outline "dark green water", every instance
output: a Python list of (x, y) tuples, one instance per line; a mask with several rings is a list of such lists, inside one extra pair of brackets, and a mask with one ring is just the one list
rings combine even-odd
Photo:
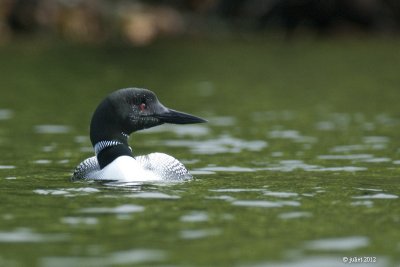
[[(119, 46), (82, 47), (40, 42), (13, 44), (0, 47), (0, 266), (316, 266), (344, 266), (343, 259), (376, 262), (353, 264), (357, 266), (398, 266), (400, 262), (400, 187), (400, 110), (399, 106), (400, 58), (399, 41), (338, 41), (281, 43), (268, 40), (160, 43), (144, 49)], [(93, 154), (87, 134), (90, 116), (99, 101), (112, 90), (131, 86), (146, 87), (155, 91), (166, 106), (208, 118), (209, 124), (186, 126), (163, 126), (131, 136), (130, 141), (137, 155), (156, 151), (168, 153), (184, 162), (197, 179), (190, 182), (175, 184), (107, 184), (84, 182), (70, 182), (71, 172), (80, 161)]]

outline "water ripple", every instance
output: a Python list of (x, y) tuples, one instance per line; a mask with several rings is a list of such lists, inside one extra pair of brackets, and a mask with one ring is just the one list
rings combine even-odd
[(275, 207), (292, 206), (300, 206), (300, 202), (294, 201), (278, 201), (278, 202), (262, 200), (237, 200), (232, 202), (232, 204), (236, 206), (254, 207), (271, 208)]
[(33, 243), (40, 242), (54, 242), (63, 241), (68, 239), (68, 235), (64, 234), (49, 234), (35, 233), (33, 232), (29, 229), (16, 229), (18, 230), (7, 232), (0, 232), (0, 242), (3, 243), (27, 243), (35, 242)]
[(305, 244), (305, 248), (313, 250), (328, 251), (344, 251), (353, 250), (368, 246), (369, 244), (369, 240), (367, 237), (361, 236), (352, 236), (350, 237), (338, 238), (318, 239), (320, 240), (307, 241)]
[(208, 167), (207, 167), (195, 169), (195, 171), (206, 172), (210, 173), (219, 172), (254, 172), (255, 170), (255, 169), (243, 167), (233, 166), (226, 166), (228, 167), (220, 166), (210, 166)]
[(34, 127), (34, 131), (37, 133), (42, 134), (60, 134), (69, 133), (71, 130), (70, 126), (62, 125), (37, 125)]
[(57, 266), (59, 267), (82, 266), (90, 267), (99, 266), (107, 266), (141, 264), (153, 262), (158, 262), (166, 259), (167, 255), (164, 251), (160, 250), (152, 249), (132, 249), (134, 250), (118, 251), (107, 254), (103, 256), (95, 257), (46, 257), (42, 258), (40, 266), (49, 267)]
[(73, 225), (78, 225), (82, 224), (89, 225), (94, 225), (98, 223), (98, 219), (94, 217), (65, 217), (61, 219), (61, 222), (66, 224)]
[(165, 146), (178, 147), (186, 147), (190, 149), (192, 153), (197, 154), (208, 154), (231, 153), (239, 153), (244, 150), (253, 151), (260, 151), (268, 145), (266, 141), (260, 140), (256, 140), (248, 141), (237, 138), (232, 137), (228, 135), (222, 135), (217, 138), (198, 141), (192, 140), (168, 140), (164, 141)]
[(269, 192), (265, 192), (264, 195), (269, 196), (283, 198), (295, 197), (298, 196), (298, 193), (288, 192), (277, 192), (267, 191)]
[(80, 188), (75, 188), (47, 189), (39, 189), (33, 190), (34, 193), (42, 195), (61, 195), (69, 197), (81, 195), (86, 195), (88, 194), (100, 192), (100, 190), (95, 188), (89, 187), (84, 187)]
[(109, 208), (111, 207), (96, 207), (86, 208), (79, 210), (83, 213), (96, 213), (100, 214), (104, 213), (121, 214), (127, 214), (139, 212), (145, 211), (143, 210), (146, 209), (142, 206), (130, 204), (124, 204), (126, 205), (122, 205), (115, 207)]
[(212, 117), (208, 118), (209, 123), (212, 125), (214, 125), (220, 127), (232, 126), (236, 124), (236, 120), (234, 117), (226, 116), (218, 116), (216, 117)]
[(222, 232), (218, 229), (197, 229), (195, 230), (182, 230), (180, 234), (182, 239), (197, 239), (204, 238), (210, 236), (214, 236), (219, 234)]
[(369, 144), (384, 143), (388, 143), (390, 140), (390, 138), (385, 136), (367, 136), (363, 138), (364, 143)]
[(323, 171), (336, 172), (350, 172), (365, 171), (369, 169), (365, 167), (349, 166), (342, 166), (340, 167), (324, 167), (313, 169), (308, 170), (308, 171), (325, 172)]
[(206, 212), (202, 212), (194, 211), (182, 216), (180, 219), (183, 222), (204, 222), (209, 220), (209, 217), (207, 213)]
[(354, 206), (360, 206), (371, 207), (373, 206), (373, 202), (370, 200), (366, 200), (362, 201), (357, 201), (351, 202), (351, 205)]
[(0, 109), (0, 120), (7, 120), (12, 118), (14, 114), (14, 112), (12, 110), (8, 109)]
[(377, 194), (369, 195), (357, 196), (352, 197), (355, 199), (397, 199), (399, 196), (393, 194), (379, 193)]
[(128, 195), (125, 196), (135, 198), (154, 199), (179, 199), (180, 197), (181, 196), (173, 195), (169, 195), (164, 193), (158, 192), (140, 192), (132, 194)]
[(17, 167), (13, 165), (0, 165), (0, 170), (5, 169), (14, 169)]
[(347, 155), (320, 155), (319, 154), (318, 159), (325, 160), (362, 160), (371, 159), (375, 157), (371, 154), (349, 154)]
[(282, 160), (277, 164), (275, 164), (270, 167), (264, 168), (260, 168), (260, 170), (279, 171), (285, 172), (289, 172), (293, 171), (297, 169), (306, 170), (313, 170), (319, 168), (319, 166), (315, 165), (311, 165), (307, 164), (300, 160)]
[(184, 125), (186, 126), (178, 125), (172, 125), (166, 124), (158, 127), (154, 127), (142, 132), (138, 132), (138, 134), (160, 133), (167, 132), (171, 132), (178, 136), (191, 136), (196, 137), (208, 135), (210, 130), (207, 126), (203, 125)]
[(265, 189), (255, 188), (221, 188), (219, 189), (209, 189), (209, 191), (216, 192), (232, 192), (236, 193), (241, 192), (260, 192), (265, 191)]
[(285, 212), (287, 213), (283, 213), (279, 214), (279, 218), (284, 219), (289, 219), (306, 218), (310, 217), (313, 215), (309, 212)]
[(336, 146), (331, 149), (331, 152), (343, 153), (347, 153), (355, 151), (360, 151), (368, 149), (368, 147), (364, 145), (359, 145), (355, 144), (357, 145), (344, 145)]
[(269, 135), (270, 138), (281, 139), (287, 139), (292, 140), (296, 142), (303, 143), (313, 143), (317, 142), (317, 138), (316, 137), (306, 136), (301, 135), (297, 130), (272, 130), (274, 131), (270, 131), (268, 135)]

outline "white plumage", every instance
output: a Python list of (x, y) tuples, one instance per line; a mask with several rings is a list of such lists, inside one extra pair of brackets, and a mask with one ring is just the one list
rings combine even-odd
[(74, 180), (84, 179), (91, 180), (117, 180), (123, 182), (135, 182), (158, 181), (181, 181), (193, 178), (192, 177), (183, 164), (173, 157), (163, 153), (156, 153), (140, 156), (133, 158), (129, 156), (121, 156), (117, 158), (112, 162), (102, 169), (100, 169), (96, 156), (91, 157), (85, 160), (76, 168), (72, 178)]

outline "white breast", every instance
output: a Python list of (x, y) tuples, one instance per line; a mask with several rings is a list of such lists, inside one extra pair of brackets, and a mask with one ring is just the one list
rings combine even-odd
[(89, 173), (87, 179), (102, 180), (108, 180), (131, 181), (148, 181), (155, 180), (153, 181), (161, 180), (161, 177), (159, 177), (152, 172), (145, 169), (133, 158), (128, 156), (120, 156), (101, 170)]

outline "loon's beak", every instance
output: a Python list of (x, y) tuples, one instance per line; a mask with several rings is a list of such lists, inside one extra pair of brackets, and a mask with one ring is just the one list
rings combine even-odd
[(197, 117), (193, 115), (182, 112), (176, 111), (171, 109), (165, 108), (165, 109), (152, 115), (155, 116), (153, 117), (160, 119), (160, 121), (164, 123), (181, 124), (187, 124), (202, 123), (207, 122), (207, 121), (199, 117)]

